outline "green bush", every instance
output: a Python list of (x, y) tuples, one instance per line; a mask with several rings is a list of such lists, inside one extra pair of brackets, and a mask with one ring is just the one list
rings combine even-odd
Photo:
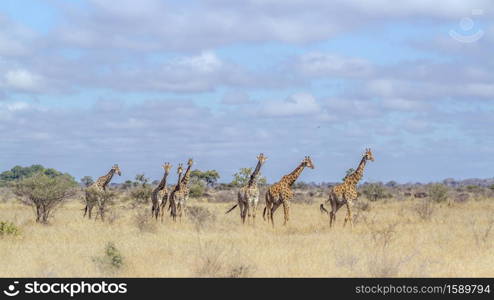
[(362, 192), (366, 197), (369, 201), (377, 201), (377, 200), (391, 197), (391, 196), (383, 185), (378, 183), (373, 183), (369, 184), (366, 184), (361, 187)]
[(197, 182), (193, 184), (192, 184), (189, 189), (189, 196), (195, 198), (201, 197), (204, 193), (205, 191), (205, 187), (203, 183), (201, 182)]
[(429, 196), (431, 200), (438, 203), (446, 201), (449, 197), (447, 195), (448, 191), (447, 187), (442, 184), (432, 184), (429, 188)]
[(9, 236), (7, 235), (13, 236), (17, 236), (20, 232), (19, 228), (16, 225), (11, 222), (0, 221), (0, 237)]
[(143, 186), (141, 185), (131, 190), (130, 195), (136, 205), (144, 205), (148, 204), (152, 193), (152, 189), (149, 185)]
[(124, 260), (123, 256), (113, 242), (108, 242), (105, 247), (105, 254), (101, 257), (97, 257), (93, 258), (93, 262), (96, 263), (101, 270), (106, 273), (114, 274), (124, 266)]

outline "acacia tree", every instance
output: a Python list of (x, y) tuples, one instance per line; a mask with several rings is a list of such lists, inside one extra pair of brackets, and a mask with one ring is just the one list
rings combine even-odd
[(149, 201), (151, 196), (152, 190), (151, 186), (149, 184), (148, 186), (149, 178), (145, 177), (145, 174), (137, 174), (135, 177), (135, 181), (133, 184), (134, 188), (131, 190), (130, 194), (132, 198), (134, 201), (134, 205), (148, 204)]
[(77, 184), (71, 176), (63, 175), (53, 177), (44, 173), (40, 172), (13, 183), (13, 193), (17, 196), (21, 197), (20, 201), (26, 205), (32, 206), (34, 209), (37, 223), (48, 224), (48, 220), (53, 214), (53, 213), (63, 202), (76, 193)]
[(199, 171), (201, 170), (195, 169), (197, 170), (193, 170), (190, 174), (190, 176), (192, 180), (196, 179), (196, 181), (201, 181), (201, 180), (205, 182), (207, 186), (212, 187), (215, 185), (220, 177), (219, 173), (215, 170)]
[[(243, 186), (247, 184), (254, 169), (250, 168), (242, 168), (232, 176), (234, 176), (233, 182), (232, 180), (231, 184), (238, 187)], [(267, 181), (265, 177), (259, 175), (258, 182), (260, 185), (264, 185), (268, 182)]]
[(94, 183), (94, 181), (92, 177), (90, 176), (83, 176), (85, 177), (81, 178), (81, 183), (84, 184), (85, 187), (89, 187), (90, 185)]

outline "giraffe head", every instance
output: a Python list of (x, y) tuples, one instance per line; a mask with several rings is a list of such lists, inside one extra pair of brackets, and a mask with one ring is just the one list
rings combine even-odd
[(119, 164), (114, 164), (112, 168), (112, 170), (120, 176), (121, 176), (121, 171), (118, 165)]
[(257, 157), (258, 160), (261, 164), (262, 165), (267, 159), (266, 155), (265, 157), (263, 153), (260, 153)]
[(165, 173), (169, 173), (169, 172), (172, 167), (173, 166), (169, 163), (167, 162), (162, 166), (165, 171)]
[(193, 159), (191, 158), (189, 158), (187, 165), (190, 166), (194, 165), (193, 164)]
[(367, 148), (365, 151), (364, 156), (366, 160), (374, 161), (374, 158), (370, 148)]
[(177, 174), (181, 174), (183, 171), (183, 167), (182, 163), (179, 163), (178, 166), (177, 170)]
[(313, 169), (314, 169), (314, 164), (313, 164), (311, 159), (310, 156), (306, 156), (302, 162), (302, 164), (306, 167)]

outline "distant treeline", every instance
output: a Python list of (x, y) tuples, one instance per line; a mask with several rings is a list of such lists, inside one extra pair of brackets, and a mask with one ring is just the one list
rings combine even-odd
[(0, 185), (4, 185), (7, 183), (23, 179), (24, 178), (30, 177), (37, 173), (41, 173), (46, 175), (50, 177), (64, 176), (68, 176), (75, 181), (74, 177), (67, 173), (63, 173), (55, 169), (51, 168), (45, 168), (44, 166), (37, 164), (28, 167), (16, 166), (6, 171), (0, 173)]
[[(0, 173), (0, 185), (4, 185), (7, 183), (29, 177), (39, 172), (51, 177), (62, 176), (60, 175), (68, 176), (75, 180), (71, 174), (61, 172), (53, 168), (46, 168), (38, 163), (27, 167), (15, 166), (9, 170)], [(234, 187), (242, 186), (245, 180), (248, 180), (248, 175), (253, 171), (249, 168), (242, 168), (239, 172), (234, 174), (234, 180), (230, 183), (217, 183), (220, 176), (218, 172), (214, 170), (203, 171), (195, 170), (192, 172), (191, 177), (204, 181), (209, 187), (224, 188), (226, 189)], [(438, 182), (433, 183), (441, 183), (449, 187), (458, 187), (471, 186), (490, 187), (494, 187), (494, 178), (483, 179), (475, 178), (460, 180), (456, 180), (452, 178), (448, 178)], [(364, 182), (359, 185), (364, 186), (370, 184), (376, 184), (391, 188), (397, 187), (408, 188), (418, 187), (432, 183), (434, 182), (424, 183), (419, 182), (411, 183), (398, 183), (395, 181), (389, 181), (387, 182)], [(315, 188), (324, 188), (338, 184), (340, 182), (308, 182), (298, 181), (294, 187), (298, 189)], [(132, 182), (128, 180), (127, 182), (121, 183), (111, 183), (110, 185), (114, 187), (130, 187)], [(92, 177), (86, 175), (81, 181), (86, 186), (88, 182), (92, 182)], [(261, 176), (260, 185), (267, 185), (266, 179)], [(153, 184), (157, 184), (158, 181), (153, 181)]]

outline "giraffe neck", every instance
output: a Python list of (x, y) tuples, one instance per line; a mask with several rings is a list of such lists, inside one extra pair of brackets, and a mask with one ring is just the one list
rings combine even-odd
[(294, 183), (300, 175), (305, 167), (304, 163), (301, 163), (296, 169), (289, 174), (284, 176), (283, 180), (290, 186), (294, 184)]
[(183, 173), (178, 173), (178, 179), (177, 183), (175, 187), (175, 190), (178, 190), (181, 184), (182, 174)]
[(367, 161), (365, 156), (364, 156), (359, 164), (359, 165), (356, 170), (345, 179), (345, 183), (352, 184), (356, 184), (360, 181), (363, 176), (365, 166)]
[(180, 183), (182, 185), (187, 186), (188, 183), (190, 179), (190, 173), (191, 165), (188, 165), (188, 167)]
[(257, 184), (258, 175), (262, 165), (261, 161), (258, 161), (258, 162), (255, 169), (251, 175), (248, 184), (248, 186), (251, 187)]
[(110, 182), (115, 172), (116, 171), (112, 168), (106, 175), (102, 176), (97, 180), (98, 184), (101, 188), (105, 189), (106, 187)]
[(167, 182), (167, 178), (169, 174), (169, 172), (165, 171), (164, 175), (162, 179), (158, 185), (157, 189), (160, 190), (161, 190), (165, 187), (166, 187)]

